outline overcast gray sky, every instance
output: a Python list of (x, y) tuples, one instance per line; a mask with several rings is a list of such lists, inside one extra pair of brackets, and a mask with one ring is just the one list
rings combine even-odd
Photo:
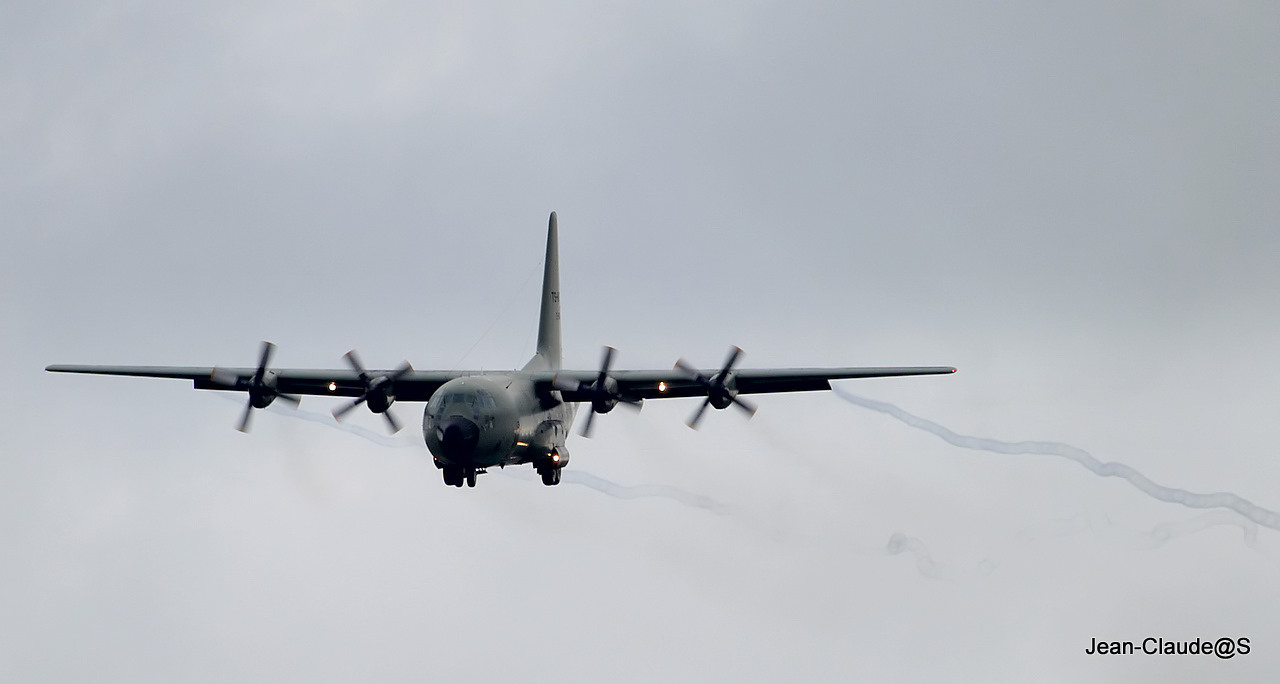
[[(680, 399), (601, 417), (592, 440), (571, 438), (573, 479), (547, 489), (525, 472), (489, 473), (475, 490), (444, 488), (415, 426), (388, 441), (376, 416), (361, 413), (346, 430), (324, 424), (325, 399), (304, 399), (302, 416), (265, 412), (247, 437), (233, 430), (241, 401), (169, 381), (46, 375), (47, 363), (252, 365), (261, 339), (277, 342), (280, 367), (335, 367), (353, 346), (372, 367), (513, 369), (532, 353), (546, 214), (559, 211), (566, 365), (593, 368), (605, 343), (618, 347), (618, 367), (668, 368), (679, 356), (712, 367), (737, 343), (748, 366), (957, 365), (956, 376), (843, 382), (842, 388), (974, 437), (1062, 442), (1132, 467), (1166, 487), (1232, 494), (1277, 511), (1280, 304), (1280, 13), (1272, 3), (557, 3), (540, 7), (362, 1), (298, 4), (9, 3), (0, 8), (0, 311), (7, 425), (0, 438), (0, 680), (13, 681), (817, 680), (1247, 680), (1280, 670), (1280, 625), (1274, 618), (1280, 533), (1223, 510), (1188, 510), (1054, 456), (969, 451), (832, 393), (764, 397), (752, 422), (732, 411), (707, 416), (696, 434), (681, 425), (696, 403)], [(1148, 638), (1250, 637), (1254, 651), (1234, 658), (1083, 655), (1090, 641)], [(402, 422), (417, 426), (422, 405), (399, 404)]]

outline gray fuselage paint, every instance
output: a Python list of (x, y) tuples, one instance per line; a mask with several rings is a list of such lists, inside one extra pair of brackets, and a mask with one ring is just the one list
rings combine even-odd
[[(424, 439), (438, 466), (451, 465), (478, 468), (545, 462), (555, 453), (561, 457), (556, 465), (563, 466), (569, 461), (565, 443), (577, 406), (561, 401), (557, 391), (539, 392), (535, 385), (517, 372), (510, 375), (481, 375), (456, 378), (444, 384), (435, 392), (424, 411), (423, 422)], [(462, 458), (447, 453), (442, 443), (443, 431), (451, 419), (465, 419), (476, 425), (479, 433), (474, 450)]]

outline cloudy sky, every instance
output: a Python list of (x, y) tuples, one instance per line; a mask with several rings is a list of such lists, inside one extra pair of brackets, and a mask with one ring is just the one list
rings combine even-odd
[[(1280, 13), (1270, 3), (681, 3), (427, 3), (364, 2), (292, 3), (9, 3), (0, 8), (0, 353), (8, 383), (0, 450), (0, 678), (7, 681), (698, 680), (1246, 680), (1279, 669), (1280, 532), (1223, 508), (1196, 509), (1157, 500), (1120, 478), (1101, 478), (1068, 457), (969, 450), (834, 393), (764, 397), (752, 422), (732, 411), (707, 416), (696, 433), (681, 425), (696, 403), (682, 399), (601, 417), (592, 439), (571, 438), (572, 475), (546, 489), (526, 469), (489, 473), (475, 490), (445, 488), (420, 439), (420, 404), (394, 407), (409, 429), (390, 439), (375, 415), (333, 426), (325, 398), (258, 415), (249, 436), (233, 430), (243, 400), (169, 381), (47, 375), (47, 363), (252, 365), (261, 339), (277, 342), (279, 367), (335, 367), (352, 347), (373, 367), (511, 369), (532, 354), (546, 214), (559, 211), (566, 365), (593, 368), (605, 343), (618, 347), (618, 367), (667, 368), (679, 357), (712, 367), (737, 343), (747, 366), (956, 365), (956, 376), (843, 382), (841, 391), (897, 407), (965, 437), (1058, 442), (1131, 467), (1162, 487), (1235, 495), (1269, 511), (1280, 510), (1276, 441), (1280, 284)], [(1084, 655), (1091, 640), (1211, 639), (1249, 637), (1253, 652), (1233, 658)]]

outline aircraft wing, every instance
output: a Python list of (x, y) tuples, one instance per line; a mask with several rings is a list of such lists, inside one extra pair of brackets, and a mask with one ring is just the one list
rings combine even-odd
[[(956, 371), (955, 367), (939, 366), (920, 367), (859, 367), (835, 368), (755, 369), (733, 370), (732, 374), (739, 394), (750, 394), (831, 390), (830, 381), (842, 379), (948, 374)], [(634, 370), (609, 371), (609, 376), (617, 382), (618, 392), (623, 398), (644, 399), (708, 396), (706, 386), (692, 378), (688, 372), (676, 369), (662, 371)], [(574, 381), (590, 384), (598, 378), (599, 371), (559, 371), (557, 382)], [(585, 401), (591, 399), (588, 393), (562, 389), (562, 397), (567, 401)], [(706, 378), (714, 376), (720, 369), (696, 371)]]
[[(192, 380), (195, 389), (243, 391), (247, 389), (258, 368), (162, 366), (50, 365), (45, 370), (52, 372), (180, 379)], [(357, 397), (364, 393), (365, 387), (357, 372), (350, 369), (271, 369), (278, 391), (283, 394)], [(479, 371), (422, 371), (412, 370), (399, 374), (393, 381), (392, 391), (398, 401), (428, 401), (435, 390), (452, 378), (479, 374)], [(371, 376), (398, 374), (396, 370), (369, 370)]]
[[(954, 367), (861, 367), (839, 368), (751, 369), (734, 370), (732, 374), (739, 394), (750, 394), (830, 390), (830, 380), (926, 375), (955, 373)], [(247, 389), (258, 369), (249, 367), (139, 366), (93, 365), (50, 365), (45, 370), (52, 372), (180, 379), (191, 380), (195, 389), (242, 391)], [(647, 399), (707, 396), (707, 387), (680, 369), (665, 370), (621, 370), (608, 373), (617, 383), (619, 395), (631, 399)], [(277, 391), (283, 394), (358, 397), (366, 390), (358, 373), (349, 369), (271, 369)], [(369, 376), (395, 376), (391, 390), (398, 401), (427, 401), (441, 385), (457, 377), (486, 374), (475, 370), (441, 371), (420, 371), (369, 370)], [(527, 373), (535, 383), (549, 390), (555, 382), (575, 381), (588, 384), (596, 380), (599, 371), (562, 370)], [(563, 399), (570, 402), (589, 401), (591, 397), (583, 391), (561, 390)], [(707, 379), (718, 373), (719, 369), (697, 371)]]

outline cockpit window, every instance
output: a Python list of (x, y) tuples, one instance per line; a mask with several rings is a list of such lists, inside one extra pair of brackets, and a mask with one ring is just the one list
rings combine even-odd
[(457, 415), (464, 416), (488, 428), (493, 428), (498, 410), (498, 403), (493, 393), (485, 389), (476, 388), (462, 391), (436, 392), (429, 401), (427, 411), (433, 420), (443, 420), (448, 416)]
[(429, 402), (429, 411), (435, 414), (440, 414), (451, 407), (455, 410), (469, 411), (473, 412), (479, 407), (476, 394), (465, 392), (451, 392), (446, 394), (442, 393), (436, 393)]
[(436, 393), (429, 404), (429, 411), (434, 415), (452, 414), (465, 415), (471, 415), (479, 413), (484, 402), (483, 398), (486, 393), (482, 390), (470, 392), (452, 392), (445, 394)]

